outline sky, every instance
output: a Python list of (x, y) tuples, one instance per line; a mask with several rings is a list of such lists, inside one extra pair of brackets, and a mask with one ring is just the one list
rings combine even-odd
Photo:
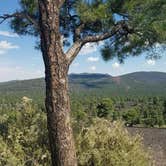
[[(8, 22), (4, 22), (6, 23), (0, 24), (0, 82), (12, 80), (18, 80), (34, 78), (43, 77), (44, 75), (44, 68), (41, 51), (35, 49), (36, 38), (28, 36), (20, 36), (16, 34), (11, 30)], [(70, 68), (69, 73), (106, 73), (115, 76), (140, 71), (155, 71), (166, 72), (166, 51), (161, 52), (162, 57), (158, 60), (146, 59), (146, 55), (145, 53), (137, 57), (131, 57), (125, 60), (125, 64), (120, 64), (116, 59), (106, 62), (102, 59), (100, 52), (99, 46), (95, 44), (88, 43), (88, 44), (84, 46), (79, 54), (72, 64)], [(19, 9), (18, 0), (1, 0), (0, 5), (0, 15), (7, 13), (11, 13), (15, 11), (18, 7)]]

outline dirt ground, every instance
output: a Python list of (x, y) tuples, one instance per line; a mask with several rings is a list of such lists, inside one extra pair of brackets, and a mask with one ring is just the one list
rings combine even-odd
[(128, 127), (127, 129), (131, 135), (133, 135), (140, 134), (143, 138), (143, 142), (145, 146), (151, 149), (152, 149), (152, 154), (155, 161), (155, 166), (166, 166), (166, 129), (150, 128), (144, 128)]

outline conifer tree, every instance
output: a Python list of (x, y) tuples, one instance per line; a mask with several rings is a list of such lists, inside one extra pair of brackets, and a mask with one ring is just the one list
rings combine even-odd
[[(153, 56), (155, 57), (154, 51), (157, 45), (165, 43), (166, 39), (166, 22), (165, 18), (166, 12), (166, 0), (20, 0), (20, 8), (15, 13), (0, 15), (1, 23), (8, 19), (10, 19), (12, 29), (17, 33), (24, 36), (26, 34), (36, 36), (40, 41), (38, 45), (42, 52), (43, 59), (45, 66), (46, 96), (46, 105), (48, 124), (50, 146), (53, 166), (76, 166), (77, 164), (74, 144), (70, 120), (70, 106), (68, 92), (68, 84), (67, 75), (69, 67), (72, 62), (76, 57), (81, 49), (86, 43), (104, 41), (104, 46), (101, 52), (105, 60), (108, 60), (116, 56), (121, 62), (127, 57), (131, 55), (139, 55), (141, 52), (151, 50)], [(69, 49), (65, 52), (63, 48), (66, 44)]]

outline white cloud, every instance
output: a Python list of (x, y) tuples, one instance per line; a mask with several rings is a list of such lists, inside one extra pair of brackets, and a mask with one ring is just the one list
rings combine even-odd
[(17, 49), (20, 47), (18, 46), (13, 44), (7, 41), (0, 41), (0, 55), (5, 54), (8, 50), (13, 49)]
[(13, 44), (7, 41), (0, 41), (0, 49), (15, 49), (20, 48), (16, 45), (13, 45)]
[(80, 54), (85, 55), (96, 52), (97, 50), (97, 45), (93, 43), (88, 43), (84, 45), (80, 52)]
[(95, 70), (96, 72), (96, 66), (92, 66), (91, 65), (90, 70), (94, 72)]
[(1, 83), (3, 81), (15, 80), (19, 79), (17, 80), (27, 79), (34, 78), (43, 77), (44, 75), (44, 71), (37, 69), (32, 70), (25, 68), (24, 68), (20, 66), (4, 66), (0, 68), (0, 79)]
[(118, 69), (120, 66), (120, 64), (116, 62), (112, 64), (112, 66), (114, 69)]
[(99, 57), (88, 57), (87, 60), (89, 62), (95, 62), (99, 61)]
[(9, 37), (19, 37), (16, 33), (12, 33), (7, 31), (0, 31), (0, 35), (2, 36)]
[(80, 54), (85, 55), (93, 53), (98, 51), (98, 47), (99, 48), (104, 45), (104, 41), (98, 41), (100, 42), (92, 43), (88, 43), (83, 46), (80, 52)]
[(154, 61), (156, 60), (150, 59), (146, 61), (147, 64), (153, 66), (154, 66), (156, 62)]

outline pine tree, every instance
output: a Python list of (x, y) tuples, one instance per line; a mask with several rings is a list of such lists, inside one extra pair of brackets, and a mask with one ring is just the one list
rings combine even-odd
[[(41, 49), (45, 66), (46, 96), (46, 104), (48, 123), (49, 139), (53, 166), (76, 166), (77, 164), (73, 138), (70, 122), (70, 106), (68, 92), (68, 84), (67, 75), (69, 67), (72, 62), (78, 54), (82, 47), (87, 43), (91, 42), (95, 43), (104, 40), (104, 46), (101, 52), (105, 60), (108, 60), (116, 56), (121, 62), (130, 55), (137, 55), (144, 51), (151, 50), (149, 55), (155, 57), (154, 51), (157, 45), (166, 42), (166, 22), (165, 18), (166, 12), (166, 0), (82, 0), (20, 0), (20, 9), (12, 14), (5, 14), (0, 17), (1, 23), (8, 19), (11, 21), (11, 28), (17, 33), (21, 35), (29, 34), (37, 37), (40, 41), (38, 47)], [(69, 46), (71, 44), (67, 52), (64, 52), (63, 45)], [(71, 38), (74, 39), (70, 44)], [(63, 37), (66, 39), (62, 41)]]

